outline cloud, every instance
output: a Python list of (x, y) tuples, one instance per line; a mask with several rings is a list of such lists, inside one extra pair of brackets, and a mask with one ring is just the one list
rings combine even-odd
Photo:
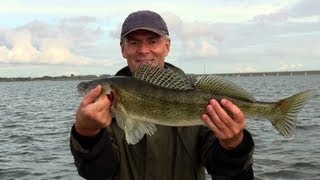
[(65, 65), (84, 65), (111, 64), (105, 59), (101, 59), (100, 62), (94, 60), (88, 55), (80, 53), (82, 48), (88, 48), (93, 46), (97, 46), (97, 42), (104, 32), (98, 27), (92, 28), (89, 24), (96, 22), (95, 18), (85, 17), (76, 17), (78, 18), (63, 19), (56, 24), (47, 24), (40, 21), (34, 21), (18, 28), (8, 29), (0, 29), (0, 63), (12, 64), (42, 64)]
[(40, 40), (40, 42), (38, 38), (34, 43), (33, 38), (37, 39), (37, 37), (32, 36), (32, 33), (27, 29), (18, 29), (14, 30), (8, 30), (4, 33), (0, 33), (7, 39), (6, 45), (0, 45), (0, 62), (3, 63), (31, 64), (66, 64), (70, 65), (83, 64), (87, 64), (88, 62), (86, 58), (73, 54), (70, 50), (70, 43), (66, 40), (62, 39), (46, 38)]
[(33, 47), (32, 43), (31, 42), (31, 37), (30, 33), (27, 32), (29, 31), (18, 31), (14, 32), (9, 30), (10, 31), (2, 31), (1, 35), (2, 34), (6, 35), (2, 38), (8, 41), (5, 43), (11, 47), (10, 49), (9, 47), (5, 45), (1, 45), (0, 48), (0, 62), (4, 63), (8, 63), (12, 62), (15, 63), (19, 62), (24, 63), (28, 63), (32, 62), (34, 57), (38, 56), (39, 53), (37, 49)]
[(284, 62), (282, 62), (278, 63), (280, 64), (278, 70), (282, 71), (297, 70), (302, 68), (303, 67), (305, 66), (301, 63)]
[(320, 4), (319, 0), (302, 0), (293, 5), (288, 8), (289, 14), (290, 16), (295, 17), (299, 17), (316, 16), (320, 16)]
[[(158, 11), (166, 21), (170, 32), (171, 42), (171, 52), (167, 60), (183, 68), (188, 72), (195, 71), (195, 67), (199, 66), (197, 71), (202, 71), (205, 64), (207, 73), (228, 72), (270, 71), (280, 69), (315, 69), (319, 68), (320, 46), (320, 6), (318, 0), (290, 1), (275, 0), (269, 1), (246, 0), (240, 1), (226, 1), (221, 0), (213, 5), (211, 1), (186, 3), (181, 7), (181, 1), (152, 3), (142, 7)], [(6, 66), (12, 63), (26, 65), (40, 64), (44, 67), (56, 67), (65, 66), (71, 69), (65, 72), (73, 72), (76, 67), (81, 72), (87, 72), (91, 70), (95, 72), (113, 72), (125, 65), (125, 62), (121, 56), (119, 45), (119, 35), (124, 18), (131, 12), (141, 8), (133, 3), (124, 7), (119, 3), (115, 5), (103, 4), (97, 7), (86, 3), (78, 4), (72, 11), (71, 7), (75, 6), (74, 2), (66, 2), (70, 11), (63, 13), (64, 8), (56, 6), (51, 9), (52, 4), (39, 5), (24, 14), (28, 17), (17, 15), (19, 9), (6, 16), (19, 20), (9, 26), (20, 23), (26, 19), (34, 19), (34, 21), (15, 28), (0, 28), (0, 66)], [(9, 23), (5, 20), (0, 25)], [(83, 16), (83, 14), (90, 14), (90, 16)], [(49, 14), (49, 17), (42, 17)]]
[[(190, 63), (190, 67), (189, 71), (192, 71), (192, 64), (197, 63), (209, 64), (216, 64), (216, 70), (212, 68), (212, 72), (221, 71), (229, 72), (233, 71), (238, 72), (270, 71), (281, 68), (302, 68), (313, 69), (313, 66), (300, 66), (304, 60), (308, 64), (319, 57), (317, 50), (320, 46), (319, 40), (320, 28), (319, 24), (315, 22), (292, 22), (288, 8), (275, 8), (273, 12), (254, 16), (248, 22), (238, 23), (216, 23), (204, 21), (185, 21), (173, 13), (167, 12), (164, 18), (173, 27), (171, 31), (172, 44), (174, 48), (171, 52), (173, 59), (177, 59), (177, 63), (185, 64)], [(283, 61), (290, 62), (290, 60), (296, 62), (289, 65), (279, 65), (279, 61)]]
[(182, 26), (183, 22), (181, 18), (175, 14), (169, 11), (164, 11), (166, 12), (161, 13), (161, 15), (165, 21), (168, 27), (169, 32), (180, 31), (180, 30)]
[(285, 6), (281, 6), (283, 7), (279, 9), (275, 9), (271, 12), (265, 14), (261, 14), (254, 17), (253, 20), (254, 22), (265, 23), (267, 22), (278, 23), (284, 22), (289, 20), (292, 21), (302, 21), (318, 19), (319, 22), (320, 14), (320, 2), (317, 0), (300, 0), (295, 3)]
[(284, 22), (288, 20), (288, 12), (284, 10), (281, 10), (274, 13), (266, 14), (259, 15), (254, 17), (253, 20), (254, 22), (259, 23), (268, 23), (266, 22), (275, 23), (279, 23)]
[(202, 41), (204, 42), (201, 42), (201, 45), (198, 51), (196, 52), (198, 53), (200, 57), (206, 57), (206, 58), (214, 56), (218, 54), (218, 52), (217, 48), (213, 46), (213, 45), (206, 41)]
[(216, 41), (223, 41), (225, 33), (226, 33), (227, 29), (222, 23), (218, 23), (198, 22), (190, 22), (184, 23), (182, 20), (180, 23), (175, 25), (176, 27), (172, 32), (179, 38), (182, 40), (189, 39), (193, 39), (191, 40), (198, 39), (204, 39), (208, 40), (208, 39)]
[(257, 72), (257, 71), (256, 67), (248, 66), (243, 66), (243, 65), (239, 67), (234, 68), (237, 70), (235, 71), (241, 73), (252, 72)]
[(199, 21), (187, 22), (183, 21), (179, 16), (171, 12), (167, 11), (162, 15), (166, 22), (170, 31), (170, 36), (172, 40), (172, 44), (177, 47), (176, 52), (171, 52), (176, 54), (178, 57), (184, 61), (187, 59), (210, 59), (217, 56), (219, 53), (219, 49), (216, 44), (223, 42), (226, 34), (228, 33), (230, 26), (224, 23), (211, 23)]

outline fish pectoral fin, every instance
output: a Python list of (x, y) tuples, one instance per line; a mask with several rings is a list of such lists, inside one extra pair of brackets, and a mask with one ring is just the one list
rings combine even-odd
[(140, 139), (142, 139), (145, 134), (152, 136), (157, 130), (155, 124), (151, 123), (138, 121), (131, 119), (126, 119), (124, 122), (123, 120), (124, 124), (125, 124), (123, 129), (125, 134), (126, 140), (128, 144), (134, 144), (138, 143)]
[(116, 113), (112, 113), (112, 117), (114, 117), (115, 116), (117, 124), (121, 129), (124, 129), (125, 125), (125, 120), (122, 120), (125, 118), (123, 118), (117, 114)]

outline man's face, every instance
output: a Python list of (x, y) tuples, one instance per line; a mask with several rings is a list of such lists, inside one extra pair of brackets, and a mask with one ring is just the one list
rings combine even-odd
[(129, 34), (122, 40), (121, 47), (123, 58), (127, 59), (127, 63), (131, 72), (133, 72), (142, 64), (146, 64), (154, 66), (164, 66), (165, 58), (168, 54), (170, 49), (170, 39), (167, 37), (161, 36), (157, 34), (150, 31), (144, 30), (138, 30)]

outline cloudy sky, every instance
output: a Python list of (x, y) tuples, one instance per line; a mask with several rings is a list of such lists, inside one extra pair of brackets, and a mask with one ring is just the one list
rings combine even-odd
[(217, 73), (301, 70), (320, 70), (320, 0), (207, 0), (187, 1), (183, 0), (141, 1), (109, 1), (101, 0), (52, 0), (48, 1), (40, 0), (1, 0), (0, 13), (0, 77), (32, 77), (70, 75), (99, 74), (113, 74), (120, 68), (126, 65), (126, 61), (121, 56), (119, 44), (119, 36), (121, 24), (130, 12), (145, 9), (156, 11), (163, 16), (167, 23), (172, 41), (171, 48), (167, 61), (180, 67), (188, 73)]

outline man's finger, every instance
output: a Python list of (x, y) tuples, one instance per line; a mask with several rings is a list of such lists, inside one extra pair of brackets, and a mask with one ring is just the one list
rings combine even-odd
[(82, 106), (85, 106), (94, 102), (95, 102), (97, 97), (100, 93), (102, 88), (101, 85), (97, 85), (97, 87), (93, 89), (88, 93), (85, 95), (81, 103)]
[(219, 106), (218, 102), (215, 100), (213, 99), (209, 102), (211, 103), (207, 106), (207, 110), (208, 114), (212, 121), (215, 125), (220, 131), (224, 131), (226, 129), (226, 125), (221, 121), (221, 119), (217, 113), (216, 110), (217, 107), (214, 107), (218, 105)]
[(213, 100), (209, 101), (211, 102), (213, 106), (215, 111), (219, 118), (222, 124), (225, 124), (223, 125), (229, 128), (232, 127), (234, 122), (233, 121), (230, 117), (226, 112), (225, 109), (223, 109), (217, 101)]
[(206, 114), (203, 114), (202, 117), (202, 119), (207, 125), (214, 133), (216, 136), (221, 136), (222, 133), (221, 132), (218, 127), (214, 124), (210, 117)]
[(94, 104), (94, 108), (95, 107), (97, 111), (105, 111), (106, 109), (110, 109), (111, 103), (111, 102), (107, 96), (103, 96), (97, 100)]
[(230, 101), (226, 99), (222, 99), (221, 102), (221, 104), (231, 112), (233, 116), (233, 120), (239, 123), (239, 119), (240, 121), (244, 119), (245, 119), (245, 117), (241, 110), (235, 105)]

